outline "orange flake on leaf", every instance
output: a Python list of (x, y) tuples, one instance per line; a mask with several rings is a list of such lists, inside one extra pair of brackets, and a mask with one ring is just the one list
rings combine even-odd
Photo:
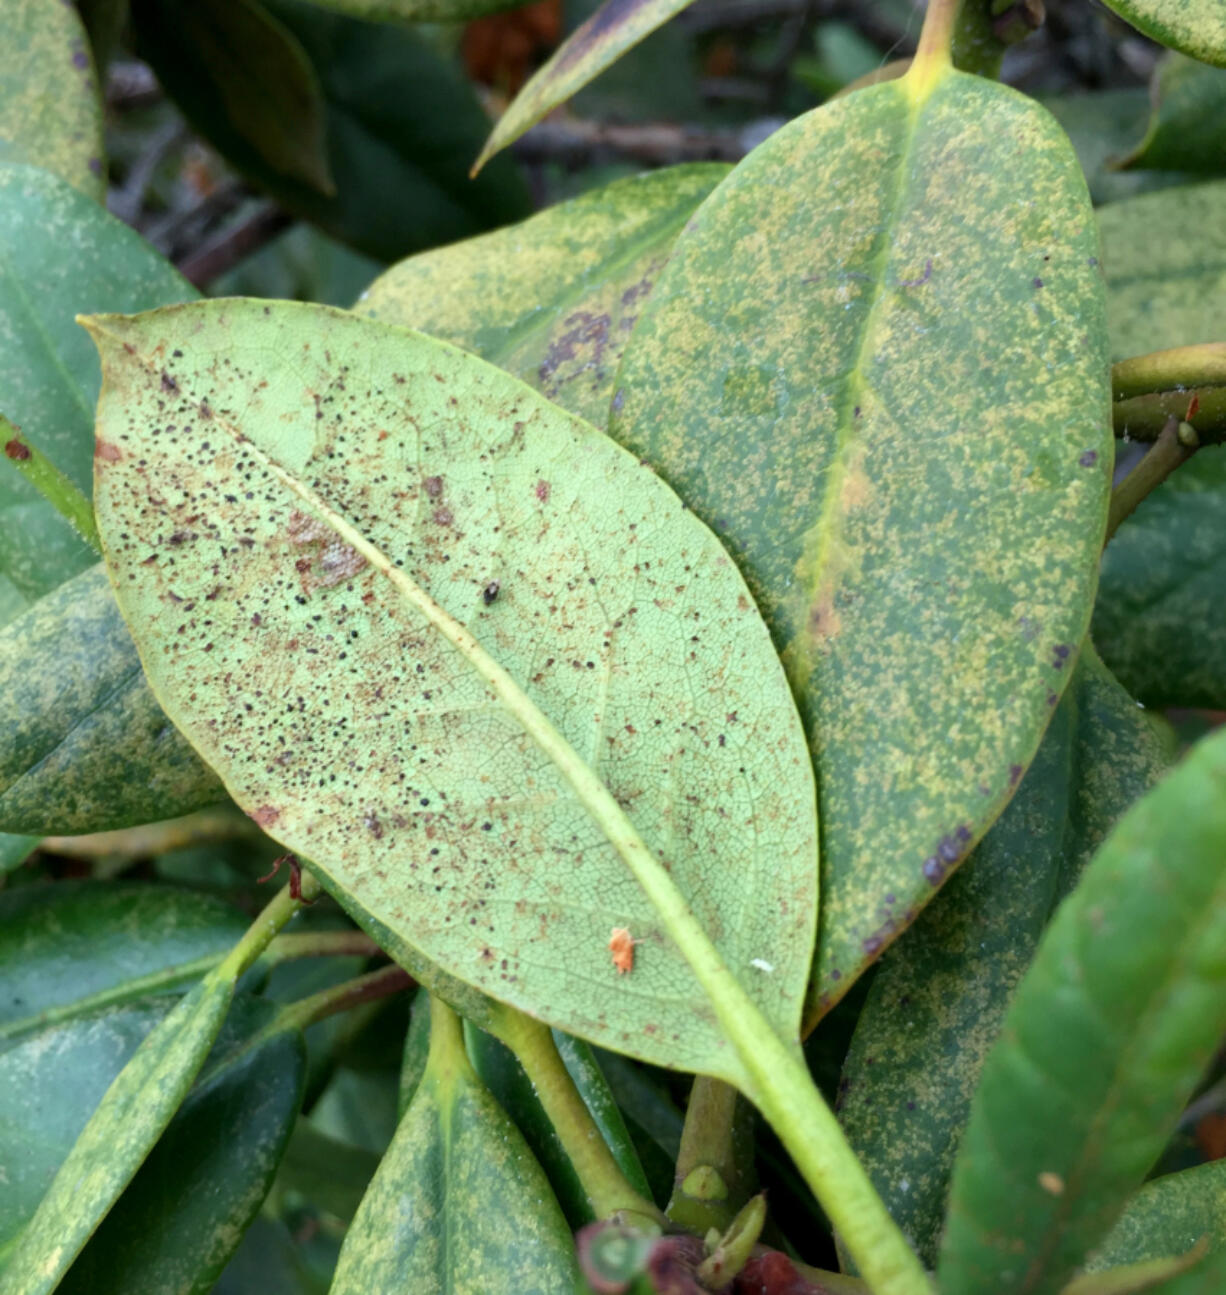
[(612, 955), (613, 963), (619, 974), (624, 974), (632, 971), (634, 963), (634, 945), (640, 942), (633, 939), (628, 929), (617, 927), (612, 929), (608, 947)]

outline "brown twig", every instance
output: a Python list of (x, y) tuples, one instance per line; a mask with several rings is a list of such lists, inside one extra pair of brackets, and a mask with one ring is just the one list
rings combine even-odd
[(203, 288), (269, 242), (293, 223), (293, 217), (273, 202), (263, 204), (247, 217), (219, 231), (202, 246), (194, 250), (177, 262), (177, 268), (195, 286)]

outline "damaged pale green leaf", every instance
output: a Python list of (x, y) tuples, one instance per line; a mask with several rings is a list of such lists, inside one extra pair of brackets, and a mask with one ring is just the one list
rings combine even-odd
[(1169, 767), (1172, 739), (1166, 726), (1141, 710), (1104, 668), (1088, 643), (1037, 755), (1008, 808), (953, 879), (901, 942), (884, 956), (858, 1021), (840, 1084), (840, 1120), (893, 1215), (929, 1266), (935, 1265), (955, 1151), (988, 1050), (995, 1042), (1010, 996), (1029, 963), (1057, 902), (1070, 890), (1083, 865), (1119, 817)]
[(10, 669), (0, 699), (0, 824), (6, 831), (62, 834), (94, 832), (172, 817), (225, 798), (222, 784), (165, 716), (146, 683), (136, 651), (109, 586), (103, 566), (99, 564), (51, 592), (0, 633), (0, 658)]
[(1152, 40), (1202, 61), (1226, 68), (1226, 13), (1218, 0), (1103, 0), (1110, 8)]
[(0, 77), (0, 163), (31, 163), (56, 174), (98, 204), (105, 199), (106, 185), (102, 130), (102, 103), (88, 39), (75, 6), (53, 0), (6, 0), (0, 8)]
[(693, 0), (606, 0), (602, 7), (579, 26), (522, 88), (491, 133), (473, 167), (474, 175), (498, 152), (516, 140), (554, 108), (563, 103), (635, 45), (693, 2)]
[[(441, 1295), (515, 1295), (529, 1289), (542, 1295), (568, 1295), (576, 1289), (577, 1273), (569, 1230), (546, 1178), (517, 1129), (482, 1085), (466, 1057), (459, 1019), (436, 999), (431, 1003), (431, 1041), (427, 1068), (347, 1234), (331, 1289), (333, 1295), (368, 1295), (372, 1291), (427, 1291)], [(462, 1244), (447, 1244), (451, 1237), (462, 1238)]]
[[(816, 850), (812, 775), (787, 684), (751, 598), (715, 537), (636, 458), (504, 373), (441, 342), (339, 311), (284, 303), (221, 301), (92, 323), (108, 372), (99, 412), (98, 515), (112, 577), (156, 694), (257, 824), (318, 867), (344, 901), (452, 977), (581, 1036), (670, 1066), (742, 1076), (710, 1001), (628, 864), (601, 797), (611, 795), (667, 864), (689, 907), (751, 999), (784, 1038), (795, 1037), (812, 944)], [(608, 947), (615, 926), (638, 939), (633, 972), (619, 976)]]
[(1078, 164), (1064, 135), (1036, 103), (1000, 86), (950, 72), (926, 96), (908, 79), (867, 88), (790, 123), (743, 161), (700, 208), (681, 236), (633, 332), (613, 394), (611, 433), (657, 468), (730, 548), (770, 623), (809, 731), (821, 795), (823, 883), (814, 1014), (838, 999), (862, 970), (912, 919), (1002, 810), (1052, 715), (1090, 614), (1106, 510), (1112, 449), (1106, 336), (1096, 230)]
[(519, 224), (404, 260), (376, 279), (354, 308), (374, 318), (415, 328), (468, 349), (534, 386), (555, 403), (601, 427), (606, 423), (614, 376), (632, 328), (681, 228), (729, 168), (719, 164), (696, 164), (665, 169), (616, 182), (550, 208)]
[(1054, 1295), (1109, 1229), (1158, 1156), (1226, 1028), (1226, 732), (1210, 736), (1127, 813), (1091, 862), (1073, 893), (1058, 910), (1012, 1000), (1000, 1038), (987, 1060), (956, 1161), (937, 1279), (944, 1295)]

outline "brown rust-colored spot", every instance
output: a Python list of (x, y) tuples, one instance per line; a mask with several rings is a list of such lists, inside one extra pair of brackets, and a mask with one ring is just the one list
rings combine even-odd
[(536, 498), (542, 503), (547, 502), (550, 496), (551, 487), (547, 481), (541, 479), (536, 482), (535, 491)]
[(431, 476), (424, 478), (423, 483), (424, 488), (428, 497), (435, 500), (441, 496), (443, 489), (443, 478), (440, 476)]
[(95, 458), (107, 462), (118, 462), (123, 458), (122, 453), (118, 446), (99, 438), (96, 442), (95, 449)]
[(823, 643), (837, 636), (842, 628), (841, 618), (834, 605), (834, 589), (829, 587), (821, 592), (811, 607), (808, 615), (807, 626), (811, 637), (815, 642)]
[(280, 816), (280, 810), (270, 805), (263, 805), (252, 811), (249, 815), (259, 827), (266, 828), (274, 825)]
[(12, 437), (5, 445), (5, 454), (10, 460), (19, 461), (28, 460), (31, 456), (31, 452), (28, 446), (17, 437)]

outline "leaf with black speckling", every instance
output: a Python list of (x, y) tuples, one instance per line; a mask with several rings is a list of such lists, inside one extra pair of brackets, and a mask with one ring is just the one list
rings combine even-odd
[(840, 1121), (896, 1221), (912, 1239), (926, 1265), (935, 1266), (954, 1156), (985, 1058), (997, 1036), (1011, 994), (1029, 964), (1053, 910), (1119, 816), (1165, 772), (1171, 761), (1171, 734), (1165, 722), (1144, 712), (1111, 676), (1087, 644), (1036, 757), (1007, 809), (962, 868), (881, 963), (860, 1014), (840, 1083)]
[[(663, 863), (735, 976), (783, 1037), (795, 1037), (811, 955), (816, 894), (816, 822), (812, 770), (785, 675), (743, 581), (716, 539), (650, 470), (606, 437), (495, 367), (436, 340), (344, 312), (289, 303), (221, 301), (91, 322), (107, 369), (97, 431), (112, 453), (96, 460), (98, 521), (113, 583), (156, 696), (243, 807), (306, 859), (356, 913), (450, 977), (582, 1037), (668, 1066), (740, 1076), (707, 997), (568, 767), (591, 769)], [(633, 973), (619, 976), (607, 951), (611, 927), (629, 928), (638, 942)], [(335, 581), (329, 555), (337, 543), (358, 556)], [(571, 750), (548, 746), (545, 723)]]

